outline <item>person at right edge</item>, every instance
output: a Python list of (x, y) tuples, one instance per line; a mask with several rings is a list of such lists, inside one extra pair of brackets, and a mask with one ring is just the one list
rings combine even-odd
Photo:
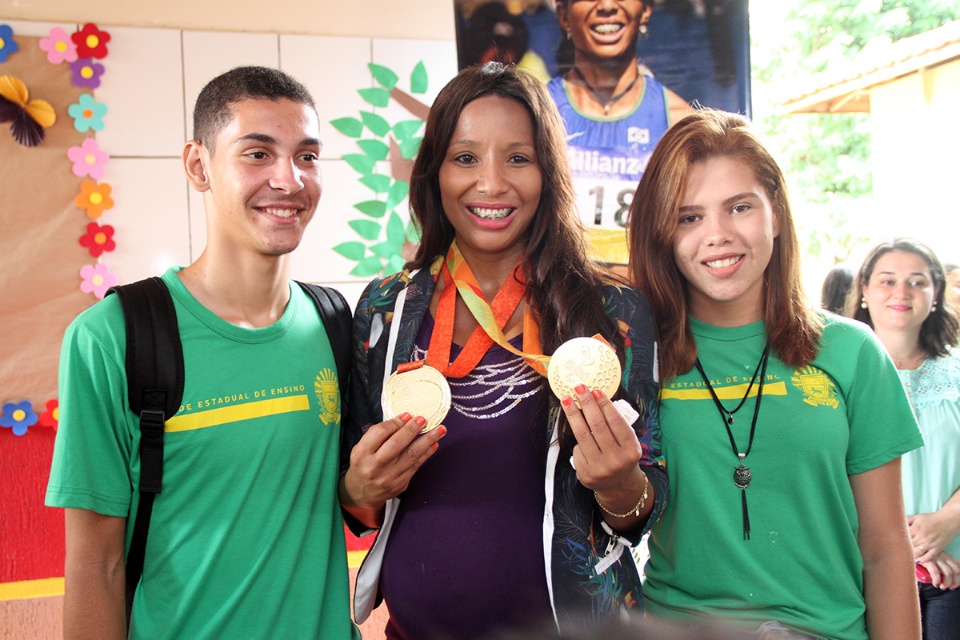
[(900, 456), (924, 443), (891, 359), (871, 331), (860, 323), (812, 309), (801, 287), (799, 248), (782, 172), (746, 117), (704, 109), (676, 123), (658, 144), (632, 204), (629, 231), (633, 283), (651, 299), (660, 347), (662, 445), (673, 495), (670, 507), (651, 532), (644, 590), (648, 616), (677, 620), (727, 620), (733, 626), (757, 631), (762, 638), (825, 638), (841, 640), (919, 640), (920, 628), (913, 559), (902, 499)]
[[(354, 320), (355, 357), (343, 445), (340, 498), (354, 532), (380, 529), (356, 579), (355, 617), (362, 622), (382, 595), (389, 611), (387, 638), (482, 638), (502, 630), (598, 628), (641, 608), (643, 588), (631, 549), (662, 512), (667, 500), (666, 476), (659, 460), (653, 324), (645, 298), (636, 290), (603, 277), (589, 261), (576, 215), (560, 117), (540, 81), (509, 64), (490, 63), (465, 69), (440, 91), (430, 112), (410, 183), (411, 213), (422, 233), (417, 253), (404, 272), (372, 281), (360, 298)], [(553, 396), (542, 369), (543, 359), (569, 339), (597, 334), (614, 347), (623, 368), (615, 398), (579, 382), (573, 395)], [(417, 436), (427, 421), (419, 415), (384, 416), (380, 392), (400, 365), (434, 370), (450, 382), (452, 405), (441, 426)], [(610, 400), (632, 404), (638, 415), (626, 419)]]
[(925, 439), (925, 446), (903, 456), (903, 487), (910, 534), (917, 563), (918, 591), (924, 640), (954, 640), (960, 636), (960, 496), (960, 352), (956, 350), (958, 321), (955, 310), (945, 303), (946, 275), (937, 257), (930, 248), (913, 239), (900, 238), (878, 245), (869, 253), (858, 273), (853, 291), (848, 302), (848, 315), (872, 327), (892, 358), (905, 388)]

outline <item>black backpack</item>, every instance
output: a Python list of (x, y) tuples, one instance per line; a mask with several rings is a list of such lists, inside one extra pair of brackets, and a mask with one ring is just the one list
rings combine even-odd
[[(128, 622), (134, 593), (142, 574), (146, 542), (154, 497), (162, 488), (164, 423), (179, 411), (184, 385), (184, 362), (175, 308), (171, 295), (160, 277), (152, 277), (137, 282), (111, 288), (108, 293), (117, 293), (123, 311), (127, 344), (125, 365), (128, 382), (128, 400), (132, 411), (140, 416), (141, 439), (139, 452), (141, 467), (139, 507), (134, 525), (130, 549), (126, 561), (126, 592)], [(345, 405), (351, 357), (350, 340), (352, 323), (350, 310), (342, 294), (335, 289), (306, 283), (298, 282), (317, 307), (333, 350), (340, 385), (341, 405)]]

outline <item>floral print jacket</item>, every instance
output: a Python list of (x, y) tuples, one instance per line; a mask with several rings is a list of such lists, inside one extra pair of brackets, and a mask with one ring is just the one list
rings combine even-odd
[[(643, 606), (641, 579), (631, 550), (662, 514), (668, 499), (668, 480), (661, 460), (654, 327), (648, 303), (643, 293), (616, 283), (608, 283), (603, 290), (605, 313), (617, 320), (625, 339), (622, 388), (641, 415), (634, 425), (644, 453), (641, 463), (655, 491), (655, 505), (643, 529), (625, 534), (614, 532), (602, 519), (591, 492), (579, 483), (568, 455), (561, 455), (556, 433), (560, 410), (558, 398), (551, 396), (548, 424), (553, 425), (544, 437), (549, 439), (545, 481), (546, 497), (543, 540), (552, 541), (545, 552), (547, 580), (551, 586), (552, 606), (559, 630), (591, 628), (605, 623), (625, 609)], [(428, 269), (400, 273), (369, 283), (356, 308), (353, 331), (354, 365), (341, 447), (341, 474), (348, 468), (350, 451), (362, 435), (366, 426), (383, 421), (380, 400), (385, 376), (410, 359), (435, 286), (439, 260)], [(396, 512), (396, 499), (387, 503), (384, 523), (358, 574), (355, 599), (355, 617), (361, 623), (379, 602), (378, 579), (383, 550)], [(357, 534), (371, 533), (345, 514), (349, 527)], [(516, 543), (540, 547), (540, 540), (522, 541)], [(387, 369), (386, 358), (392, 346), (392, 357)]]

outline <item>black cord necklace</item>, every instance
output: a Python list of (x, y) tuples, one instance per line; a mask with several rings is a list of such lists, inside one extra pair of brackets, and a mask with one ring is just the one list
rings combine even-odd
[(635, 85), (640, 77), (639, 69), (635, 77), (624, 90), (616, 94), (606, 98), (595, 88), (591, 84), (577, 67), (573, 65), (572, 69), (587, 89), (601, 105), (604, 111), (604, 115), (609, 115), (610, 107), (617, 102), (627, 94)]
[[(752, 448), (762, 397), (765, 376), (769, 354), (769, 344), (766, 344), (746, 392), (737, 407), (732, 411), (728, 411), (724, 408), (706, 374), (698, 357), (695, 364), (707, 387), (724, 423), (733, 452), (738, 458), (739, 466), (735, 467), (733, 476), (735, 485), (742, 490), (742, 508), (744, 539), (750, 540), (750, 527), (747, 503), (746, 488), (750, 485), (752, 478), (750, 468), (744, 465), (744, 460), (749, 454)], [(744, 404), (752, 389), (759, 373), (759, 379), (757, 397), (751, 424), (748, 446), (745, 452), (740, 452), (730, 426), (734, 421), (733, 416)]]

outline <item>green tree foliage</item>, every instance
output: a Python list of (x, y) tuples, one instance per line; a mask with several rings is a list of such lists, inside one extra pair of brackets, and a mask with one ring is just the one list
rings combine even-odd
[(960, 18), (960, 0), (782, 0), (783, 21), (778, 29), (751, 29), (754, 114), (769, 138), (794, 190), (791, 198), (801, 233), (801, 242), (809, 254), (839, 262), (846, 258), (868, 225), (871, 193), (869, 120), (867, 114), (809, 114), (781, 115), (777, 104), (810, 86), (816, 74), (840, 72), (862, 52), (933, 29)]

